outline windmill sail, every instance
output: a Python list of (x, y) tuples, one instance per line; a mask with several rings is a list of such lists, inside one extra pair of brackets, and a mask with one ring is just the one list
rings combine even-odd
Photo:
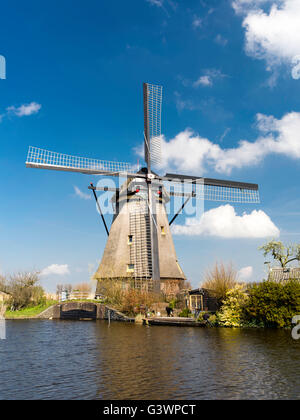
[[(160, 163), (161, 157), (161, 116), (162, 94), (162, 86), (145, 83), (143, 84), (144, 102), (144, 139), (145, 161), (147, 165), (148, 174), (151, 174), (151, 167), (153, 163)], [(156, 198), (152, 186), (151, 180), (149, 180), (148, 185), (147, 197), (148, 205), (148, 215), (150, 224), (151, 246), (151, 269), (153, 288), (154, 292), (159, 292), (160, 288), (160, 278), (159, 255), (157, 231), (156, 204)]]
[(45, 169), (66, 171), (83, 173), (88, 174), (118, 175), (121, 173), (127, 173), (135, 172), (135, 169), (131, 164), (127, 163), (111, 161), (100, 160), (81, 157), (68, 155), (38, 148), (30, 146), (28, 152), (26, 163), (26, 167)]
[(166, 174), (162, 179), (164, 183), (164, 186), (170, 195), (177, 196), (186, 196), (193, 194), (194, 198), (202, 200), (231, 202), (240, 203), (260, 203), (259, 193), (257, 184), (207, 178), (203, 178), (184, 175), (170, 174)]
[(152, 163), (160, 163), (161, 159), (161, 120), (162, 98), (162, 86), (145, 83), (143, 84), (144, 102), (144, 137), (145, 161), (147, 164), (149, 171)]

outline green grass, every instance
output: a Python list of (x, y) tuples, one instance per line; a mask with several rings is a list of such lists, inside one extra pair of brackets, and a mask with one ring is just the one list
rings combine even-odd
[(52, 301), (50, 300), (43, 304), (32, 307), (25, 308), (17, 311), (11, 311), (7, 310), (5, 313), (5, 318), (31, 318), (36, 316), (51, 306), (58, 303), (57, 301)]

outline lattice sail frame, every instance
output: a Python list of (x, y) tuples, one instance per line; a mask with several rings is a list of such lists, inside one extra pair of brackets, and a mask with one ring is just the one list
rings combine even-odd
[(38, 167), (40, 168), (45, 167), (48, 169), (59, 169), (68, 171), (72, 171), (96, 173), (98, 172), (103, 173), (115, 172), (118, 173), (123, 172), (127, 173), (134, 172), (136, 169), (131, 164), (122, 162), (109, 161), (93, 159), (69, 155), (64, 154), (42, 149), (36, 147), (30, 146), (28, 152), (26, 163), (26, 166), (31, 167)]
[(162, 101), (162, 86), (145, 83), (144, 86), (144, 122), (145, 140), (147, 144), (145, 144), (145, 161), (148, 162), (148, 154), (150, 149), (150, 162), (152, 163), (159, 164), (161, 161), (161, 123)]
[(247, 203), (251, 204), (256, 203), (260, 203), (260, 198), (258, 189), (254, 189), (231, 187), (208, 185), (203, 182), (198, 182), (194, 184), (190, 182), (181, 182), (183, 183), (164, 181), (163, 183), (164, 187), (168, 193), (181, 195), (183, 194), (187, 196), (193, 192), (195, 198), (200, 200), (217, 201), (224, 202), (243, 203)]

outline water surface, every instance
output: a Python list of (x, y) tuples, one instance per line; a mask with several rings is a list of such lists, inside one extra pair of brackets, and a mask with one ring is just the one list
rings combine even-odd
[(0, 399), (204, 399), (300, 399), (300, 341), (292, 340), (290, 331), (274, 330), (199, 328), (155, 326), (151, 327), (124, 323), (113, 323), (109, 324), (105, 321), (77, 321), (20, 320), (6, 322), (6, 340), (0, 340)]

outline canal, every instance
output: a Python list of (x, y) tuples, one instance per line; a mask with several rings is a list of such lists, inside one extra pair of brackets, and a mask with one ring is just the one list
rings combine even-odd
[(0, 340), (0, 399), (265, 399), (300, 399), (300, 342), (292, 339), (290, 331), (283, 330), (204, 328), (172, 327), (161, 326), (149, 327), (134, 324), (85, 321), (18, 320), (6, 322), (6, 340)]

